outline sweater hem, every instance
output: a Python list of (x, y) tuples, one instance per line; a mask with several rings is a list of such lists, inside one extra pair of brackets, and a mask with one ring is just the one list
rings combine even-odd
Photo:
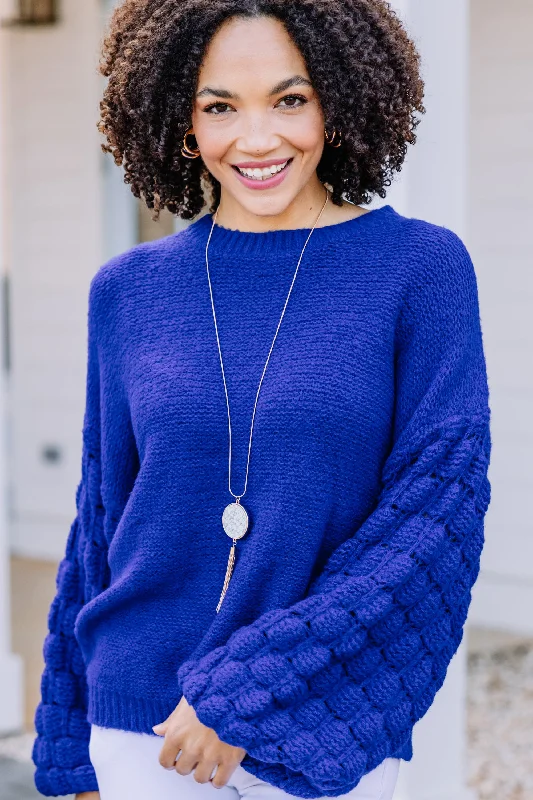
[(146, 733), (157, 736), (151, 727), (164, 721), (177, 706), (182, 696), (179, 692), (171, 698), (141, 698), (125, 694), (88, 684), (88, 704), (87, 719), (89, 723), (100, 726), (142, 733)]

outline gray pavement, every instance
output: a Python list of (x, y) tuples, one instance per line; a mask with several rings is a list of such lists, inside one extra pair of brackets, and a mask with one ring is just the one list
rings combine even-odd
[[(0, 800), (35, 800), (44, 796), (36, 790), (34, 780), (34, 765), (31, 759), (31, 752), (35, 737), (35, 732), (24, 732), (23, 734), (0, 737)], [(62, 796), (64, 800), (74, 800), (74, 795)]]
[(24, 763), (13, 759), (5, 758), (0, 756), (0, 800), (35, 800), (39, 798), (42, 800), (43, 796), (36, 790), (33, 778), (33, 764)]

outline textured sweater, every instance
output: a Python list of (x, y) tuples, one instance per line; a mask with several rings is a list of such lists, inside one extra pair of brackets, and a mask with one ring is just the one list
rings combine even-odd
[[(221, 526), (222, 509), (233, 499), (228, 490), (228, 419), (205, 266), (205, 246), (212, 219), (207, 214), (181, 232), (130, 249), (100, 266), (91, 282), (88, 303), (88, 354), (81, 476), (76, 495), (76, 511), (59, 568), (44, 647), (42, 697), (35, 714), (35, 783), (41, 794), (54, 796), (98, 789), (88, 750), (90, 723), (151, 734), (185, 696), (201, 721), (228, 743), (246, 749), (242, 768), (294, 796), (313, 798), (345, 794), (386, 757), (412, 758), (412, 728), (429, 708), (460, 643), (483, 546), (485, 513), (490, 501), (488, 469), (491, 448), (489, 398), (474, 266), (462, 240), (448, 228), (400, 214), (388, 204), (353, 220), (315, 230), (306, 249), (262, 385), (256, 411), (247, 490), (242, 502), (251, 517), (248, 532), (237, 544), (234, 572), (220, 610), (216, 612), (232, 543)], [(308, 229), (242, 233), (216, 225), (210, 245), (210, 270), (231, 412), (233, 493), (243, 491), (249, 431), (258, 383)]]

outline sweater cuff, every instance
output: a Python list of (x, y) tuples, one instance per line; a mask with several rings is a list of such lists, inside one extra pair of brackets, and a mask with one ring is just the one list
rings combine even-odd
[(53, 766), (49, 768), (42, 767), (37, 769), (34, 774), (34, 780), (36, 788), (42, 795), (54, 797), (93, 791), (98, 791), (98, 785), (94, 768), (91, 764), (86, 764), (70, 769), (63, 769)]

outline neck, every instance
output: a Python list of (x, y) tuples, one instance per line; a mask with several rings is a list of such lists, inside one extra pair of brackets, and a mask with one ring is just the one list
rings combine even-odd
[(262, 232), (266, 231), (312, 227), (326, 199), (326, 190), (315, 175), (316, 180), (311, 181), (300, 191), (296, 197), (280, 214), (256, 214), (248, 210), (238, 202), (222, 188), (221, 197), (216, 220), (217, 224), (230, 229), (246, 232)]

